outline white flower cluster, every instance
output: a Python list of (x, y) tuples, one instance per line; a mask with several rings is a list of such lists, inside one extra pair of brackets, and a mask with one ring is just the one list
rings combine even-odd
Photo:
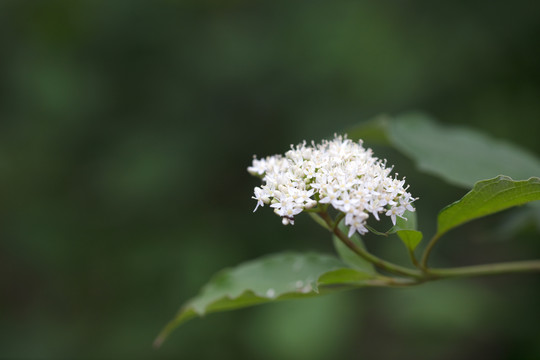
[(294, 224), (294, 217), (304, 210), (323, 204), (329, 204), (339, 211), (345, 213), (345, 223), (349, 228), (349, 238), (356, 232), (363, 234), (367, 232), (366, 222), (370, 214), (378, 220), (381, 213), (390, 217), (395, 226), (397, 216), (402, 217), (406, 210), (415, 211), (411, 204), (415, 199), (406, 190), (405, 181), (389, 176), (392, 168), (386, 168), (386, 163), (372, 156), (372, 150), (363, 148), (361, 140), (357, 144), (346, 137), (336, 136), (333, 140), (307, 146), (305, 141), (285, 153), (284, 157), (280, 155), (269, 156), (263, 159), (254, 159), (248, 170), (252, 175), (262, 177), (263, 185), (254, 189), (253, 199), (257, 200), (256, 211), (259, 206), (270, 204), (276, 214), (282, 217), (283, 224)]

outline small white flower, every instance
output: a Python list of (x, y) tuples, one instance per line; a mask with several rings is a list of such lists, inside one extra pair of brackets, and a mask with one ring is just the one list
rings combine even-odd
[(384, 212), (384, 207), (386, 204), (386, 200), (378, 198), (375, 198), (367, 205), (366, 210), (367, 210), (372, 213), (375, 218), (379, 221), (380, 220), (378, 214), (380, 212)]
[(270, 197), (267, 192), (266, 192), (262, 189), (258, 187), (254, 187), (254, 192), (255, 196), (251, 197), (256, 200), (257, 200), (257, 204), (253, 212), (255, 212), (259, 206), (263, 207), (265, 203), (269, 203), (270, 201)]
[(405, 219), (403, 216), (402, 216), (405, 210), (405, 208), (401, 206), (396, 206), (398, 207), (393, 206), (395, 207), (392, 207), (387, 211), (385, 215), (388, 216), (390, 216), (392, 221), (393, 225), (396, 225), (396, 217), (398, 216)]
[(340, 197), (340, 199), (335, 202), (336, 204), (338, 209), (346, 213), (349, 212), (356, 207), (355, 205), (359, 203), (359, 199), (357, 199), (353, 197), (351, 199), (349, 192), (343, 192)]
[(318, 202), (323, 203), (331, 203), (335, 208), (337, 204), (337, 202), (342, 192), (334, 190), (334, 188), (329, 188), (327, 192), (325, 197)]
[(253, 198), (258, 202), (254, 211), (268, 203), (282, 219), (283, 224), (294, 224), (294, 217), (303, 211), (325, 203), (346, 214), (345, 223), (349, 228), (349, 237), (356, 232), (363, 234), (367, 232), (366, 222), (371, 214), (378, 221), (380, 213), (389, 216), (395, 225), (397, 217), (402, 217), (406, 210), (415, 211), (411, 204), (417, 199), (412, 197), (405, 186), (405, 181), (390, 176), (391, 168), (386, 168), (386, 163), (373, 156), (371, 149), (364, 149), (361, 141), (356, 143), (344, 137), (336, 136), (333, 140), (324, 141), (319, 144), (312, 142), (310, 147), (305, 141), (286, 152), (285, 156), (277, 155), (260, 159), (254, 158), (252, 164), (247, 170), (252, 174), (262, 178), (263, 185), (255, 188)]

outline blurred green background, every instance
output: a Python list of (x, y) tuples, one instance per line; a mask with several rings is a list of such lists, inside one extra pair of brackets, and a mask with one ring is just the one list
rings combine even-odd
[[(445, 123), (471, 126), (540, 154), (540, 25), (537, 1), (332, 1), (42, 1), (0, 1), (0, 335), (0, 358), (21, 359), (115, 358), (254, 359), (540, 359), (539, 276), (531, 275), (450, 281), (409, 289), (367, 289), (308, 300), (278, 303), (193, 320), (175, 331), (162, 348), (156, 351), (150, 345), (160, 329), (215, 271), (259, 256), (288, 249), (333, 251), (327, 234), (301, 215), (294, 227), (285, 227), (266, 207), (253, 215), (252, 189), (258, 182), (245, 171), (254, 153), (261, 156), (284, 152), (291, 143), (328, 137), (379, 114), (423, 109)], [(445, 237), (433, 254), (433, 265), (450, 266), (496, 261), (540, 258), (538, 230), (529, 222), (510, 231), (499, 224), (520, 214), (514, 210), (469, 224)], [(390, 149), (376, 148), (378, 157), (387, 157), (401, 175), (406, 175), (417, 201), (420, 227), (429, 233), (434, 230), (435, 212), (466, 192), (415, 170), (411, 162)], [(406, 262), (405, 252), (398, 240), (369, 237), (365, 240), (371, 251), (393, 260)]]

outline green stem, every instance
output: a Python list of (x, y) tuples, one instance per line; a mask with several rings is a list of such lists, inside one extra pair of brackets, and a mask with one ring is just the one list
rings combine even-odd
[(540, 260), (533, 260), (529, 261), (522, 261), (514, 262), (479, 265), (442, 269), (430, 269), (426, 270), (427, 274), (433, 275), (437, 278), (445, 278), (468, 277), (491, 275), (495, 275), (515, 273), (532, 272), (540, 272)]
[(481, 276), (531, 272), (540, 272), (540, 260), (511, 262), (438, 269), (428, 268), (427, 263), (431, 250), (442, 234), (436, 234), (430, 241), (425, 249), (420, 264), (416, 259), (414, 253), (410, 249), (409, 254), (414, 265), (418, 267), (420, 271), (401, 266), (382, 259), (368, 252), (363, 248), (358, 246), (344, 233), (339, 229), (338, 225), (339, 221), (334, 221), (326, 211), (321, 211), (312, 217), (319, 216), (318, 223), (334, 234), (351, 250), (359, 256), (381, 269), (394, 274), (406, 277), (404, 278), (398, 278), (382, 276), (369, 281), (370, 286), (382, 286), (399, 287), (416, 285), (428, 281), (450, 278), (457, 278)]
[(409, 248), (408, 249), (409, 256), (411, 260), (411, 261), (415, 267), (416, 267), (422, 270), (423, 272), (423, 268), (422, 268), (417, 260), (413, 250)]
[(431, 239), (426, 247), (424, 251), (421, 259), (420, 268), (424, 270), (425, 272), (427, 269), (427, 264), (429, 256), (434, 246), (435, 245), (442, 234), (435, 234)]
[(425, 276), (422, 272), (404, 267), (384, 260), (368, 252), (362, 248), (357, 246), (339, 229), (328, 214), (327, 212), (320, 212), (319, 215), (326, 223), (331, 228), (333, 233), (350, 249), (358, 255), (368, 261), (372, 263), (379, 268), (395, 274), (421, 279), (425, 278)]
[(382, 276), (378, 276), (376, 279), (366, 280), (366, 284), (370, 286), (387, 287), (404, 287), (417, 285), (425, 281), (421, 279), (402, 278), (398, 278)]
[(341, 212), (336, 216), (334, 223), (334, 228), (336, 228), (345, 216), (345, 213)]

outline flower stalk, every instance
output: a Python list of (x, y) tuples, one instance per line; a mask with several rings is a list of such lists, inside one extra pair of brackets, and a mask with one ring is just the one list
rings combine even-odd
[(427, 270), (427, 265), (429, 257), (433, 248), (439, 239), (441, 235), (437, 233), (437, 234), (432, 237), (428, 243), (422, 255), (421, 261), (419, 267), (424, 270)]
[(318, 223), (331, 232), (351, 250), (356, 254), (380, 269), (393, 274), (401, 276), (400, 278), (390, 277), (380, 277), (368, 283), (372, 286), (386, 286), (390, 287), (401, 286), (411, 286), (420, 284), (427, 281), (446, 279), (518, 273), (535, 272), (540, 272), (540, 260), (523, 261), (480, 265), (451, 268), (428, 268), (424, 263), (427, 259), (431, 250), (438, 239), (438, 237), (430, 241), (431, 246), (423, 253), (422, 264), (417, 261), (412, 250), (408, 250), (412, 262), (419, 270), (407, 268), (382, 259), (357, 246), (348, 236), (339, 229), (338, 224), (342, 217), (338, 216), (334, 221), (326, 211), (321, 211), (316, 214), (324, 221)]
[(339, 229), (337, 222), (333, 221), (327, 212), (322, 212), (318, 214), (326, 223), (333, 233), (335, 235), (350, 249), (359, 256), (370, 262), (380, 269), (395, 274), (419, 279), (424, 277), (420, 271), (403, 267), (401, 266), (382, 259), (370, 253), (353, 243), (348, 236)]
[(489, 275), (495, 275), (532, 272), (540, 272), (540, 260), (532, 260), (530, 261), (522, 261), (501, 263), (467, 266), (454, 268), (438, 269), (427, 269), (427, 273), (435, 276), (438, 278), (448, 278), (469, 277)]

